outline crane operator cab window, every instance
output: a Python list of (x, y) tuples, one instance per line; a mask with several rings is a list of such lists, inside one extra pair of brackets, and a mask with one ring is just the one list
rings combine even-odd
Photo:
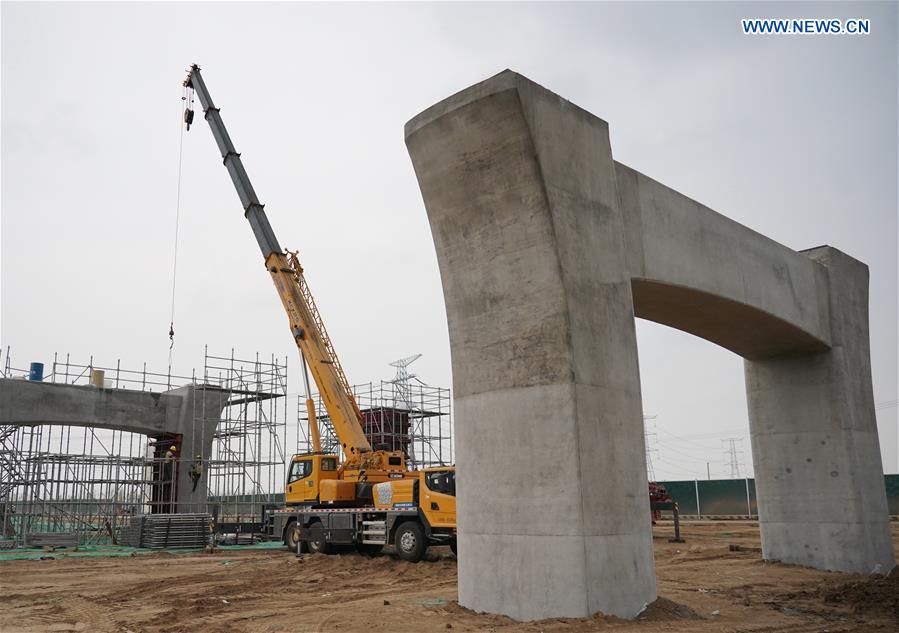
[(324, 472), (332, 472), (338, 470), (337, 457), (324, 457), (316, 458), (312, 458), (299, 460), (292, 462), (288, 477), (288, 484), (308, 477), (314, 472), (316, 459), (320, 461), (320, 470)]
[(288, 483), (290, 483), (307, 477), (312, 474), (313, 468), (313, 463), (311, 459), (296, 461), (292, 462), (288, 478)]
[(455, 471), (436, 471), (426, 473), (425, 477), (427, 487), (432, 491), (449, 495), (455, 496), (456, 492), (455, 485)]

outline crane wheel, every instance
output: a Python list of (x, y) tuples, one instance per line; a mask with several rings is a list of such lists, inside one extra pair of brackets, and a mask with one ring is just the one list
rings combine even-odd
[(457, 547), (457, 540), (453, 539), (450, 544), (450, 546), (451, 550), (454, 555), (458, 556)]
[(428, 545), (423, 528), (417, 521), (406, 521), (397, 528), (394, 541), (397, 554), (404, 560), (411, 562), (418, 562), (423, 558)]
[(310, 553), (315, 554), (330, 554), (332, 550), (331, 544), (326, 541), (324, 529), (320, 521), (316, 521), (310, 524), (309, 529), (311, 538), (307, 542)]
[(299, 544), (299, 527), (297, 521), (294, 520), (289, 523), (285, 529), (282, 540), (285, 546), (292, 552), (297, 552), (297, 548)]

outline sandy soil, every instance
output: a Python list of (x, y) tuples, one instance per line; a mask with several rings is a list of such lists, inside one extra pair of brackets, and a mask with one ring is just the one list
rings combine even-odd
[[(167, 632), (357, 632), (413, 633), (457, 631), (576, 633), (586, 631), (814, 632), (899, 631), (899, 576), (867, 577), (818, 571), (761, 560), (757, 525), (750, 523), (685, 523), (686, 544), (668, 544), (669, 525), (654, 528), (659, 598), (638, 620), (629, 622), (602, 616), (586, 619), (556, 619), (520, 624), (504, 617), (474, 613), (456, 604), (456, 559), (444, 548), (432, 550), (431, 560), (411, 565), (386, 554), (371, 559), (354, 554), (296, 557), (285, 551), (263, 550), (206, 554), (156, 554), (125, 558), (77, 558), (4, 562), (0, 567), (0, 632), (73, 631), (132, 633)], [(899, 525), (893, 524), (894, 541), (899, 546)]]

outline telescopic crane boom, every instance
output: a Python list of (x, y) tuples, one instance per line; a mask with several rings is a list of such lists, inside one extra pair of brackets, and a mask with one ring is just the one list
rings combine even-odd
[[(398, 460), (399, 453), (373, 450), (363, 431), (363, 418), (333, 347), (306, 281), (296, 253), (282, 250), (242, 163), (222, 120), (219, 109), (214, 104), (197, 65), (192, 65), (184, 85), (196, 92), (220, 152), (263, 256), (266, 268), (270, 274), (288, 317), (291, 332), (304, 361), (310, 370), (346, 459), (340, 470), (340, 478), (356, 481), (375, 481), (388, 479), (390, 472), (405, 470), (405, 459)], [(321, 450), (312, 402), (309, 396), (307, 379), (307, 406), (309, 410), (313, 449), (318, 454)], [(192, 121), (193, 113), (189, 109), (185, 114), (186, 123)]]

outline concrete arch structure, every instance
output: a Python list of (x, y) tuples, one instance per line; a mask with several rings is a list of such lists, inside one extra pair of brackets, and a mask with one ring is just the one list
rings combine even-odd
[[(222, 410), (228, 403), (228, 393), (208, 385), (203, 387), (192, 385), (177, 388), (161, 393), (124, 389), (99, 389), (92, 386), (37, 382), (0, 378), (0, 426), (64, 425), (111, 429), (143, 434), (155, 440), (180, 435), (181, 458), (186, 464), (199, 454), (205, 462), (210, 459), (216, 430)], [(207, 502), (205, 486), (194, 490), (185, 469), (177, 478), (177, 512), (206, 512)]]
[(860, 572), (889, 571), (894, 565), (871, 389), (867, 304), (867, 267), (830, 246), (796, 253), (612, 159), (607, 123), (516, 73), (506, 71), (434, 105), (407, 123), (405, 136), (431, 224), (446, 302), (454, 378), (458, 476), (459, 600), (466, 607), (527, 620), (559, 616), (584, 617), (600, 612), (631, 618), (656, 597), (634, 316), (683, 329), (734, 351), (744, 358), (764, 557), (826, 569)]

